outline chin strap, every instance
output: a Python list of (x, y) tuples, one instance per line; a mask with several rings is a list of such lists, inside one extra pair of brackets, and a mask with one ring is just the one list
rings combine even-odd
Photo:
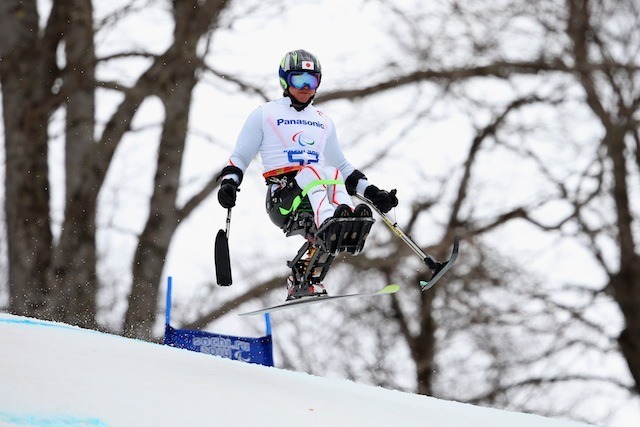
[(291, 106), (297, 111), (301, 111), (304, 109), (311, 103), (315, 96), (315, 94), (305, 103), (303, 103), (299, 102), (296, 98), (291, 95), (288, 89), (284, 91), (283, 96), (290, 98), (291, 102)]

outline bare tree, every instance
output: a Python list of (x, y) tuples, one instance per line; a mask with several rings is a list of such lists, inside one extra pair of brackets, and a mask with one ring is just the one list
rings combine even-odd
[[(537, 387), (541, 394), (555, 384), (567, 390), (576, 382), (606, 384), (627, 393), (638, 395), (638, 325), (637, 247), (633, 232), (638, 213), (632, 202), (638, 176), (638, 65), (638, 11), (636, 2), (566, 1), (536, 5), (514, 2), (502, 13), (470, 2), (449, 2), (446, 24), (472, 23), (465, 37), (446, 39), (446, 27), (420, 25), (419, 16), (390, 7), (412, 29), (428, 28), (404, 53), (405, 58), (412, 53), (422, 64), (417, 71), (401, 74), (376, 86), (389, 89), (410, 81), (441, 83), (446, 101), (458, 98), (484, 114), (454, 185), (456, 189), (448, 200), (449, 219), (443, 224), (446, 231), (441, 244), (431, 249), (440, 256), (454, 229), (460, 230), (466, 241), (463, 260), (474, 253), (471, 243), (517, 221), (526, 222), (548, 234), (579, 239), (592, 254), (594, 262), (601, 266), (607, 279), (598, 290), (588, 285), (567, 284), (560, 288), (512, 288), (512, 299), (524, 303), (518, 295), (530, 298), (520, 311), (509, 308), (493, 312), (491, 316), (473, 316), (465, 326), (466, 331), (485, 325), (477, 335), (479, 353), (494, 360), (495, 383), (469, 400), (508, 407), (521, 391)], [(532, 166), (546, 190), (533, 193), (528, 202), (505, 205), (505, 198), (495, 204), (507, 209), (478, 216), (472, 210), (484, 193), (471, 194), (474, 182), (482, 178), (474, 170), (482, 166), (479, 154), (506, 151)], [(440, 320), (447, 309), (435, 310), (433, 297), (423, 296), (416, 323), (414, 315), (403, 314), (406, 304), (393, 305), (417, 369), (417, 391), (434, 393), (434, 371), (439, 347), (437, 337), (455, 332)], [(571, 322), (556, 324), (554, 344), (541, 344), (538, 353), (520, 345), (521, 358), (506, 357), (504, 350), (513, 348), (490, 339), (495, 321), (512, 318), (504, 324), (523, 331), (531, 342), (545, 342), (541, 328), (527, 328), (528, 305), (539, 301), (549, 319), (568, 316)], [(601, 358), (618, 349), (626, 361), (634, 384), (605, 372), (583, 371), (573, 365), (568, 371), (538, 372), (531, 368), (542, 359), (561, 367), (561, 354), (595, 352)], [(491, 264), (469, 270), (470, 264), (463, 267), (469, 276), (456, 278), (464, 283), (475, 282), (511, 288), (506, 278), (515, 279), (507, 270), (491, 271), (500, 267), (499, 259), (491, 258)], [(615, 301), (626, 324), (617, 338), (605, 321), (591, 319), (591, 303), (605, 304)], [(476, 99), (473, 94), (474, 85), (480, 78), (515, 89), (505, 100)], [(455, 296), (444, 288), (448, 303), (462, 303), (472, 314), (491, 309), (494, 298), (482, 299), (485, 309), (474, 304), (470, 293), (453, 285), (459, 291)], [(588, 124), (595, 131), (586, 138), (561, 121), (578, 112), (584, 117), (598, 119)], [(528, 115), (547, 108), (559, 121), (531, 121)], [(470, 54), (460, 66), (456, 61), (459, 57), (436, 56), (445, 49), (449, 54), (461, 48)], [(532, 374), (516, 380), (507, 371), (527, 364)], [(518, 37), (527, 37), (528, 49), (512, 51), (508, 44)], [(552, 151), (540, 156), (539, 136), (553, 139)], [(562, 205), (563, 214), (544, 215), (552, 204)], [(374, 87), (350, 90), (351, 96), (366, 95)], [(618, 251), (618, 257), (611, 257), (611, 246)], [(434, 22), (434, 14), (425, 13), (430, 22)], [(573, 401), (562, 409), (570, 413)], [(566, 150), (570, 157), (557, 157)], [(471, 113), (471, 121), (480, 115)]]
[[(625, 319), (625, 327), (618, 338), (618, 343), (634, 379), (636, 392), (640, 393), (640, 259), (636, 243), (637, 235), (633, 230), (633, 222), (638, 220), (638, 211), (633, 209), (631, 202), (633, 192), (630, 180), (637, 181), (640, 170), (638, 119), (640, 104), (640, 70), (638, 60), (638, 43), (618, 44), (622, 40), (638, 40), (637, 24), (640, 11), (636, 2), (617, 3), (567, 0), (568, 15), (567, 34), (571, 41), (571, 52), (575, 61), (576, 75), (584, 91), (586, 103), (599, 121), (604, 132), (600, 143), (606, 156), (606, 166), (612, 178), (606, 193), (614, 205), (615, 220), (605, 226), (614, 230), (613, 237), (619, 246), (617, 266), (609, 267), (603, 258), (602, 249), (592, 240), (594, 254), (610, 278), (605, 288), (610, 291)], [(625, 14), (636, 18), (618, 28), (613, 22), (602, 19), (603, 15), (609, 15), (620, 22)], [(584, 230), (593, 231), (581, 215), (576, 219)], [(593, 67), (594, 63), (601, 64), (601, 67)], [(589, 239), (597, 238), (590, 233)]]
[[(97, 280), (96, 273), (96, 218), (99, 194), (117, 147), (130, 128), (134, 115), (144, 100), (152, 96), (159, 97), (167, 110), (157, 158), (157, 170), (147, 225), (141, 235), (134, 263), (134, 277), (124, 331), (131, 336), (150, 337), (150, 326), (154, 319), (159, 278), (171, 238), (180, 220), (185, 218), (214, 188), (213, 180), (181, 208), (175, 206), (192, 93), (202, 61), (196, 52), (197, 43), (211, 32), (228, 2), (173, 2), (172, 14), (175, 24), (172, 45), (161, 55), (137, 54), (151, 59), (151, 64), (131, 88), (115, 82), (98, 81), (95, 70), (97, 63), (114, 58), (95, 58), (95, 33), (92, 2), (87, 0), (69, 2), (53, 1), (47, 23), (41, 30), (35, 1), (4, 1), (0, 11), (2, 30), (0, 77), (2, 84), (6, 155), (6, 209), (9, 261), (10, 309), (15, 313), (44, 317), (95, 328)], [(60, 236), (54, 239), (49, 208), (48, 121), (59, 107), (66, 110), (65, 149), (65, 207)], [(96, 136), (95, 91), (103, 86), (122, 93), (123, 98), (100, 135)], [(64, 66), (60, 68), (57, 56), (60, 46), (64, 46)]]

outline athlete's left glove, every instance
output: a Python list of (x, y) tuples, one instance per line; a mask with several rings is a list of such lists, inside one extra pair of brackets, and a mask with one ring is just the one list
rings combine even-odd
[(395, 189), (388, 192), (384, 190), (381, 190), (377, 187), (373, 185), (369, 185), (365, 190), (364, 195), (369, 200), (379, 209), (384, 213), (388, 212), (394, 207), (398, 206), (398, 200), (396, 196), (396, 191)]

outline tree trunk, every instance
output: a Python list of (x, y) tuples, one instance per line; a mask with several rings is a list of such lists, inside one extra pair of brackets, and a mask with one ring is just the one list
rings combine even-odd
[(175, 85), (171, 85), (162, 97), (166, 113), (165, 122), (158, 151), (157, 169), (154, 181), (154, 190), (151, 198), (149, 218), (139, 240), (133, 266), (133, 282), (129, 300), (129, 306), (125, 319), (125, 335), (149, 340), (156, 313), (161, 274), (172, 237), (179, 223), (176, 203), (179, 186), (181, 168), (186, 138), (192, 91), (195, 84), (195, 67), (177, 63), (174, 68), (176, 72)]
[(176, 203), (182, 161), (187, 133), (192, 91), (197, 81), (196, 70), (200, 62), (196, 52), (198, 42), (226, 6), (226, 2), (213, 3), (203, 8), (189, 2), (174, 2), (174, 11), (176, 26), (174, 33), (175, 39), (171, 49), (157, 63), (163, 66), (163, 79), (157, 94), (162, 100), (166, 111), (166, 116), (158, 154), (157, 169), (154, 181), (154, 190), (151, 200), (149, 217), (144, 230), (141, 234), (133, 265), (133, 280), (128, 309), (125, 318), (124, 333), (128, 336), (150, 340), (152, 327), (155, 321), (158, 299), (161, 274), (172, 237), (179, 223), (179, 218)]
[(95, 221), (100, 183), (89, 167), (87, 155), (95, 149), (95, 67), (93, 15), (91, 0), (75, 0), (64, 8), (66, 65), (63, 91), (68, 94), (66, 98), (65, 191), (65, 214), (59, 242), (53, 261), (50, 280), (52, 288), (57, 289), (57, 319), (69, 323), (95, 329), (97, 279), (96, 270)]
[(436, 325), (432, 314), (433, 296), (433, 290), (421, 293), (422, 299), (422, 313), (420, 325), (420, 332), (416, 339), (413, 348), (413, 357), (416, 364), (417, 393), (425, 395), (432, 395), (433, 391), (434, 358), (435, 356), (435, 339)]
[(627, 161), (625, 154), (625, 126), (609, 128), (604, 140), (609, 158), (612, 164), (613, 174), (613, 187), (612, 194), (616, 209), (618, 239), (620, 247), (619, 260), (620, 265), (619, 272), (612, 277), (610, 283), (614, 297), (619, 306), (625, 321), (625, 328), (621, 333), (618, 339), (621, 351), (626, 361), (634, 381), (635, 388), (640, 394), (640, 258), (635, 252), (635, 243), (632, 226), (633, 218), (630, 206), (627, 181), (628, 176)]
[(5, 128), (6, 169), (5, 187), (6, 191), (5, 206), (9, 260), (8, 276), (10, 293), (9, 309), (16, 314), (53, 318), (48, 297), (49, 291), (46, 279), (51, 257), (52, 239), (49, 212), (48, 136), (47, 131), (51, 98), (51, 86), (55, 70), (54, 54), (47, 51), (49, 46), (38, 37), (38, 17), (35, 1), (6, 0), (0, 7), (0, 81), (3, 92), (3, 116)]

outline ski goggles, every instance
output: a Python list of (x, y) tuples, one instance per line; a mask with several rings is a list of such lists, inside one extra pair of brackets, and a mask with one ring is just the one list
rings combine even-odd
[(305, 86), (314, 91), (319, 85), (320, 81), (319, 75), (315, 73), (300, 72), (289, 73), (288, 80), (289, 85), (297, 89), (303, 89)]

